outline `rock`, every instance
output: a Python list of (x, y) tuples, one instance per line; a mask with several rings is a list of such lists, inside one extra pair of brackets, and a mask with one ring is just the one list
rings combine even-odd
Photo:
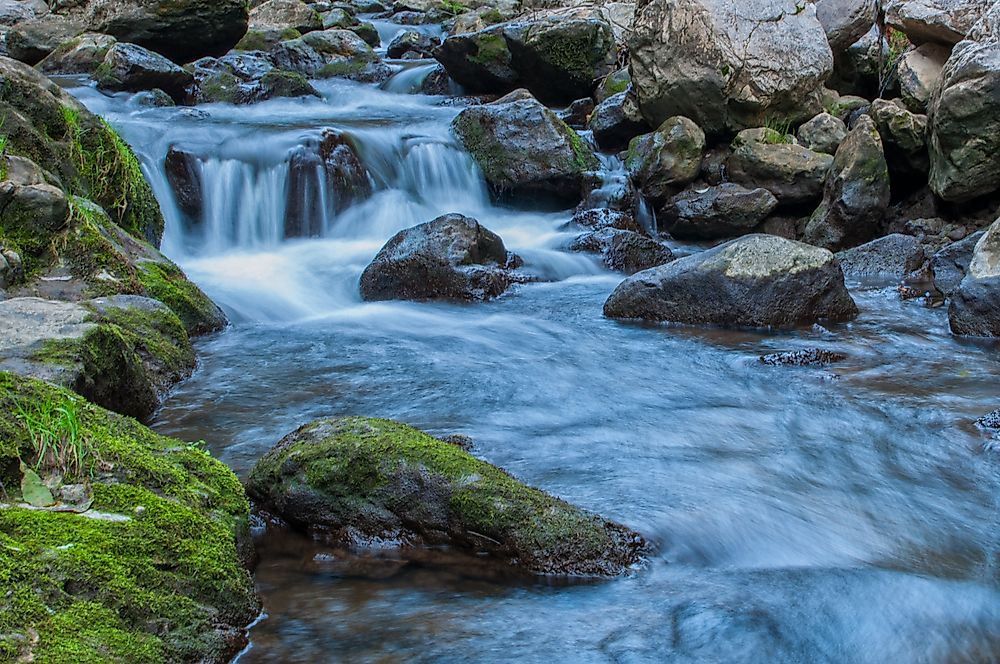
[(699, 173), (706, 142), (705, 134), (696, 124), (687, 118), (678, 116), (666, 119), (655, 132), (634, 138), (629, 144), (625, 165), (634, 183), (645, 195), (658, 202), (666, 199), (676, 191), (693, 181)]
[(826, 182), (823, 202), (807, 224), (804, 237), (806, 242), (831, 249), (847, 248), (867, 241), (875, 236), (890, 201), (890, 189), (889, 174), (880, 137), (873, 120), (867, 116), (862, 116), (838, 150)]
[(767, 118), (806, 119), (820, 111), (820, 89), (833, 70), (833, 56), (814, 5), (793, 0), (642, 0), (637, 4), (635, 26), (628, 41), (631, 58), (631, 76), (642, 113), (651, 126), (658, 126), (668, 117), (680, 115), (693, 119), (710, 137), (718, 137), (744, 128), (762, 126)]
[(976, 423), (978, 427), (985, 429), (996, 431), (1000, 431), (1000, 409), (991, 412), (977, 419)]
[(906, 52), (898, 61), (896, 69), (902, 98), (908, 109), (915, 113), (926, 113), (929, 100), (939, 84), (944, 65), (950, 54), (949, 48), (939, 44), (929, 43)]
[(626, 528), (579, 509), (519, 482), (501, 469), (474, 458), (459, 447), (430, 437), (405, 425), (384, 420), (349, 418), (318, 420), (287, 436), (255, 466), (248, 483), (248, 493), (272, 512), (324, 539), (353, 547), (384, 546), (390, 541), (402, 546), (446, 545), (473, 553), (481, 552), (534, 573), (585, 576), (613, 576), (623, 573), (643, 556), (645, 544), (641, 536)]
[(708, 250), (632, 276), (619, 285), (606, 302), (603, 313), (610, 318), (743, 327), (768, 327), (785, 328), (810, 324), (823, 320), (846, 320), (855, 317), (858, 311), (845, 286), (842, 272), (833, 255), (826, 250), (770, 235), (749, 235)]
[(581, 130), (585, 128), (591, 115), (595, 109), (594, 101), (589, 97), (584, 99), (580, 99), (573, 102), (565, 109), (557, 113), (557, 116), (566, 124), (572, 128)]
[(829, 43), (834, 53), (842, 52), (862, 38), (872, 27), (875, 23), (877, 10), (877, 0), (816, 0), (816, 7), (817, 18), (824, 29)]
[(602, 103), (609, 98), (620, 93), (626, 92), (631, 87), (631, 77), (628, 68), (623, 68), (613, 72), (602, 79), (595, 92), (594, 97), (598, 105)]
[(923, 247), (916, 237), (895, 233), (872, 241), (854, 248), (839, 252), (836, 256), (846, 277), (857, 280), (873, 277), (887, 277), (895, 279), (901, 279), (919, 271), (926, 261)]
[(884, 6), (886, 24), (903, 32), (913, 43), (936, 42), (949, 46), (962, 41), (976, 22), (983, 15), (989, 0), (888, 0)]
[(572, 251), (601, 254), (605, 265), (612, 270), (632, 274), (670, 262), (674, 257), (670, 249), (644, 234), (628, 230), (621, 230), (610, 226), (578, 236), (568, 247)]
[(182, 101), (187, 95), (187, 88), (195, 82), (192, 74), (160, 55), (137, 45), (124, 43), (117, 43), (108, 50), (106, 57), (95, 73), (99, 88), (111, 91), (135, 91), (161, 89), (176, 101)]
[(962, 336), (989, 337), (1000, 337), (1000, 219), (988, 228), (975, 245), (966, 276), (952, 295), (949, 310), (949, 322), (953, 333)]
[(198, 222), (202, 219), (204, 199), (200, 160), (193, 154), (180, 149), (172, 145), (168, 150), (165, 160), (165, 172), (179, 209), (192, 221)]
[(281, 42), (270, 51), (271, 58), (277, 67), (300, 74), (308, 78), (320, 78), (341, 77), (364, 82), (373, 82), (387, 78), (391, 72), (380, 60), (368, 44), (351, 31), (335, 29), (311, 32), (299, 39)]
[(818, 115), (800, 127), (797, 133), (798, 143), (818, 153), (835, 154), (840, 144), (849, 135), (845, 122), (825, 112)]
[(589, 146), (551, 111), (533, 98), (466, 108), (454, 121), (452, 126), (459, 140), (480, 166), (491, 188), (499, 195), (521, 197), (550, 197), (569, 202), (579, 202), (581, 195), (581, 187), (585, 173), (598, 167), (598, 161)]
[(473, 219), (456, 214), (451, 214), (400, 232), (383, 247), (361, 276), (361, 294), (364, 301), (399, 300), (488, 300), (499, 296), (515, 281), (510, 269), (519, 266), (520, 259), (508, 252), (500, 238)]
[(352, 25), (346, 28), (357, 35), (367, 44), (374, 49), (381, 45), (381, 37), (376, 27), (371, 22), (363, 22), (356, 25)]
[(965, 202), (1000, 189), (1000, 4), (995, 3), (970, 34), (970, 39), (956, 46), (943, 71), (940, 86), (929, 104), (930, 132), (930, 186), (937, 195), (949, 202)]
[[(342, 29), (350, 29), (359, 25), (360, 21), (356, 16), (352, 7), (337, 7), (321, 13), (323, 29), (339, 28)], [(315, 3), (312, 6), (314, 10), (320, 11)]]
[(683, 240), (713, 240), (741, 235), (751, 231), (767, 218), (779, 202), (768, 190), (762, 188), (748, 189), (735, 183), (724, 183), (718, 186), (688, 190), (670, 199), (658, 216), (659, 223), (674, 237)]
[(249, 19), (249, 30), (258, 32), (279, 34), (287, 30), (295, 30), (302, 34), (324, 28), (324, 24), (319, 14), (308, 5), (300, 0), (268, 0), (250, 10)]
[(49, 14), (18, 23), (6, 33), (6, 51), (10, 57), (30, 65), (35, 65), (54, 51), (63, 43), (79, 35), (84, 29), (80, 23), (56, 14)]
[(434, 52), (434, 56), (446, 69), (451, 77), (468, 90), (475, 93), (504, 93), (519, 87), (526, 88), (543, 101), (556, 103), (567, 102), (591, 95), (594, 81), (606, 75), (612, 70), (615, 60), (615, 44), (611, 27), (603, 20), (567, 18), (548, 18), (537, 20), (512, 22), (490, 27), (479, 32), (449, 36)]
[(195, 81), (192, 96), (194, 103), (216, 103), (249, 104), (280, 97), (321, 96), (301, 74), (275, 68), (269, 59), (262, 53), (235, 51), (219, 59), (202, 58), (189, 67), (193, 73)]
[(847, 355), (840, 352), (813, 348), (801, 350), (769, 354), (760, 357), (759, 361), (763, 364), (769, 366), (792, 366), (796, 367), (823, 366), (840, 362), (847, 359)]
[(833, 156), (812, 151), (805, 147), (789, 143), (769, 143), (756, 140), (746, 134), (741, 134), (734, 143), (735, 149), (728, 162), (729, 175), (732, 181), (750, 188), (763, 187), (772, 193), (782, 205), (794, 205), (812, 202), (821, 197), (826, 179), (834, 160)]
[[(238, 478), (222, 463), (189, 443), (160, 436), (131, 419), (107, 411), (55, 386), (3, 372), (0, 376), (0, 475), (5, 505), (0, 510), (0, 527), (8, 552), (0, 562), (5, 590), (15, 600), (19, 618), (5, 627), (5, 659), (15, 659), (28, 652), (37, 661), (66, 661), (68, 651), (110, 662), (151, 660), (179, 662), (224, 662), (237, 655), (246, 643), (245, 628), (261, 611), (242, 553), (249, 544), (249, 505)], [(40, 457), (31, 443), (36, 433), (22, 415), (26, 411), (46, 425), (72, 420), (81, 457), (58, 462)], [(20, 503), (21, 465), (34, 467), (58, 497), (72, 499), (74, 486), (85, 485), (84, 505), (58, 506), (53, 510), (29, 509)]]
[(158, 301), (134, 296), (118, 296), (90, 301), (80, 304), (50, 301), (34, 298), (14, 298), (0, 302), (0, 369), (49, 381), (72, 389), (94, 403), (123, 414), (142, 419), (150, 417), (160, 405), (159, 397), (170, 386), (189, 375), (195, 366), (194, 353), (182, 323), (171, 310)]
[[(885, 54), (890, 51), (890, 45), (878, 26), (873, 25), (865, 35), (846, 50), (835, 53), (834, 68), (833, 74), (825, 84), (827, 88), (845, 96), (859, 96), (865, 100), (865, 105), (871, 99), (880, 97), (883, 92), (882, 88), (883, 68), (882, 64), (885, 60)], [(831, 113), (839, 116), (844, 119), (840, 113)]]
[(935, 288), (946, 296), (950, 296), (959, 286), (966, 275), (976, 246), (985, 232), (977, 232), (947, 246), (936, 253), (931, 260), (931, 268)]
[(402, 58), (406, 53), (411, 52), (417, 54), (421, 57), (432, 57), (433, 50), (439, 45), (438, 40), (425, 33), (413, 30), (402, 32), (391, 41), (387, 48), (387, 55), (391, 58)]
[(578, 210), (573, 217), (571, 223), (581, 227), (596, 230), (610, 228), (641, 233), (645, 232), (631, 213), (623, 211), (605, 208)]
[(42, 15), (49, 13), (49, 8), (45, 0), (35, 0), (31, 1), (17, 0), (2, 0), (0, 3), (0, 26), (11, 27), (23, 21), (30, 20)]
[(46, 182), (42, 170), (33, 162), (23, 157), (9, 156), (4, 158), (6, 170), (6, 179), (0, 183), (0, 227), (4, 233), (12, 237), (20, 237), (45, 236), (61, 230), (65, 227), (69, 216), (69, 206), (67, 197), (62, 190)]
[(639, 110), (638, 103), (633, 94), (628, 91), (624, 91), (606, 98), (595, 108), (590, 118), (589, 127), (593, 134), (595, 140), (602, 149), (611, 151), (620, 149), (628, 144), (634, 138), (649, 131), (649, 127)]
[(89, 31), (112, 35), (120, 42), (133, 43), (161, 54), (176, 62), (185, 63), (206, 56), (218, 57), (226, 53), (246, 34), (248, 26), (248, 10), (245, 0), (187, 0), (180, 2), (173, 0), (85, 0), (79, 15)]
[(893, 184), (897, 186), (914, 178), (919, 181), (928, 174), (929, 160), (927, 145), (927, 116), (915, 114), (905, 109), (900, 105), (886, 100), (876, 99), (869, 108), (869, 114), (875, 122), (883, 142), (885, 155), (890, 172), (894, 177)]
[(37, 68), (44, 73), (61, 75), (74, 74), (93, 74), (104, 60), (108, 52), (116, 43), (115, 37), (93, 33), (86, 33), (62, 43), (38, 64)]

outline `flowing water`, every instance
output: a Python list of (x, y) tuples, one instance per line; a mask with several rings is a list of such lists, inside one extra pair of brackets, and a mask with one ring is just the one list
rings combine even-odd
[[(602, 303), (622, 277), (601, 268), (594, 258), (564, 252), (570, 212), (512, 210), (493, 205), (474, 163), (453, 143), (448, 123), (460, 110), (438, 98), (407, 95), (414, 83), (396, 81), (380, 88), (343, 82), (320, 83), (324, 100), (277, 100), (246, 108), (146, 109), (124, 96), (107, 98), (88, 88), (73, 89), (87, 105), (110, 120), (136, 148), (168, 218), (164, 249), (226, 310), (234, 323), (226, 332), (199, 342), (199, 371), (171, 395), (155, 424), (159, 431), (188, 440), (202, 439), (242, 476), (283, 434), (316, 417), (355, 414), (399, 419), (435, 434), (462, 433), (474, 439), (474, 452), (533, 485), (640, 530), (658, 547), (646, 565), (627, 577), (595, 584), (524, 578), (448, 555), (345, 557), (287, 533), (273, 532), (262, 541), (257, 581), (267, 614), (254, 628), (241, 662), (437, 661), (678, 662), (1000, 662), (1000, 447), (971, 422), (999, 405), (997, 346), (952, 339), (944, 311), (900, 300), (892, 288), (854, 289), (862, 314), (854, 323), (778, 334), (623, 324), (602, 318)], [(361, 303), (356, 286), (363, 267), (394, 232), (450, 211), (471, 215), (502, 236), (539, 279), (489, 304)], [(321, 181), (309, 192), (318, 237), (284, 241), (291, 153), (332, 127), (351, 137), (371, 175), (372, 197), (344, 208)], [(204, 183), (202, 218), (193, 223), (178, 211), (162, 163), (170, 145), (195, 153)], [(756, 360), (761, 353), (818, 346), (847, 353), (850, 359), (829, 369), (771, 368)]]

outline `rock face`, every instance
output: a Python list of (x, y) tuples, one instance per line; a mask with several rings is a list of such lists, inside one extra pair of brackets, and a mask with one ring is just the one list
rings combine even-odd
[(956, 44), (964, 38), (984, 12), (989, 0), (889, 0), (884, 6), (886, 24), (906, 34), (913, 43), (936, 42), (948, 45)]
[(601, 254), (604, 264), (611, 270), (632, 274), (670, 262), (674, 258), (670, 249), (644, 234), (628, 230), (606, 227), (586, 233), (577, 238), (570, 244), (569, 250)]
[(889, 174), (879, 134), (872, 119), (863, 115), (838, 150), (826, 183), (823, 202), (810, 219), (805, 231), (805, 242), (835, 250), (857, 245), (874, 237), (890, 201), (890, 187)]
[(951, 330), (955, 335), (982, 337), (1000, 337), (1000, 220), (997, 220), (983, 235), (978, 241), (973, 252), (967, 274), (957, 289), (952, 293), (949, 311), (949, 319)]
[(103, 62), (94, 73), (101, 89), (113, 91), (135, 91), (161, 89), (176, 101), (183, 100), (187, 94), (187, 88), (195, 82), (191, 74), (166, 58), (149, 50), (133, 44), (117, 43), (109, 49)]
[(825, 31), (832, 50), (836, 53), (842, 52), (862, 38), (872, 27), (875, 23), (877, 8), (877, 0), (817, 0), (815, 4), (818, 19)]
[(983, 232), (977, 232), (942, 249), (933, 256), (930, 264), (935, 287), (946, 296), (950, 296), (959, 286), (966, 275), (976, 246), (984, 234)]
[(161, 54), (176, 62), (186, 63), (204, 56), (220, 56), (230, 50), (247, 32), (249, 14), (246, 3), (242, 0), (90, 0), (72, 13), (79, 16), (90, 31), (112, 35), (120, 41), (137, 44)]
[(133, 296), (119, 296), (89, 301), (79, 304), (30, 298), (14, 298), (0, 302), (0, 369), (42, 379), (68, 387), (95, 403), (120, 413), (142, 419), (149, 418), (158, 407), (160, 395), (169, 387), (190, 374), (195, 364), (195, 358), (185, 329), (175, 314), (159, 301)]
[(781, 204), (793, 205), (812, 202), (821, 197), (826, 179), (834, 160), (833, 156), (812, 151), (805, 147), (787, 142), (767, 142), (750, 134), (748, 130), (737, 137), (735, 144), (736, 148), (728, 161), (729, 171), (732, 181), (748, 187), (762, 187), (770, 191)]
[(666, 119), (654, 133), (637, 137), (630, 142), (625, 164), (631, 178), (640, 190), (655, 201), (663, 201), (678, 189), (693, 181), (699, 173), (706, 142), (705, 133), (688, 118), (678, 116)]
[(990, 193), (1000, 188), (1000, 3), (995, 3), (969, 34), (969, 39), (956, 46), (942, 73), (940, 86), (930, 103), (930, 186), (936, 194), (947, 201), (964, 202)]
[(251, 474), (247, 488), (251, 496), (276, 514), (324, 539), (359, 547), (389, 541), (405, 546), (445, 544), (474, 553), (481, 553), (535, 573), (583, 576), (615, 576), (639, 560), (646, 546), (641, 536), (627, 528), (584, 511), (517, 481), (503, 470), (475, 458), (456, 445), (436, 439), (403, 424), (377, 419), (348, 418), (321, 420), (305, 426), (285, 438), (260, 461)]
[(734, 183), (724, 183), (717, 186), (686, 191), (670, 199), (658, 216), (658, 221), (674, 238), (685, 240), (708, 240), (732, 237), (750, 232), (768, 217), (778, 204), (777, 200), (768, 190), (761, 188), (749, 189)]
[(502, 100), (493, 104), (470, 107), (457, 116), (452, 126), (459, 140), (478, 163), (492, 189), (498, 194), (519, 197), (554, 197), (563, 201), (576, 202), (580, 200), (582, 183), (585, 173), (598, 167), (598, 162), (590, 147), (551, 111), (530, 96), (517, 98), (511, 96), (511, 101)]
[(839, 252), (836, 256), (846, 277), (850, 279), (862, 279), (874, 277), (901, 279), (921, 269), (926, 259), (922, 245), (916, 237), (895, 233), (872, 241), (854, 248)]
[[(132, 420), (87, 403), (63, 388), (7, 373), (0, 374), (0, 483), (5, 487), (0, 523), (4, 544), (0, 557), (0, 570), (8, 600), (4, 607), (5, 637), (0, 649), (4, 660), (67, 661), (67, 654), (110, 662), (202, 662), (218, 664), (229, 661), (246, 644), (245, 626), (261, 612), (249, 573), (243, 567), (249, 543), (249, 503), (237, 477), (224, 465), (191, 444), (158, 435)], [(67, 414), (75, 423), (81, 457), (62, 463), (38, 456), (26, 415), (45, 426), (61, 427)], [(47, 485), (41, 495), (26, 491), (28, 473), (20, 469), (27, 468)]]
[(511, 270), (519, 266), (520, 259), (507, 251), (500, 237), (480, 225), (476, 220), (456, 214), (451, 214), (400, 232), (389, 240), (362, 274), (360, 285), (362, 298), (369, 301), (400, 300), (484, 300), (498, 297), (516, 280)]
[(762, 126), (768, 117), (807, 119), (820, 110), (819, 89), (833, 70), (833, 55), (813, 4), (785, 0), (642, 0), (637, 4), (635, 26), (629, 41), (632, 80), (642, 112), (652, 127), (675, 115), (688, 116), (712, 137), (751, 127)]
[(858, 311), (845, 286), (843, 274), (833, 255), (826, 250), (770, 235), (749, 235), (714, 248), (634, 275), (619, 285), (606, 302), (603, 313), (610, 318), (743, 327), (770, 327), (785, 328), (814, 323), (821, 320), (845, 320), (855, 317)]
[(546, 18), (532, 21), (516, 21), (490, 27), (479, 32), (449, 36), (434, 52), (434, 56), (445, 68), (453, 79), (471, 92), (506, 93), (518, 87), (526, 88), (545, 102), (569, 102), (592, 94), (595, 81), (611, 72), (615, 61), (615, 41), (610, 25), (603, 20), (571, 18)]

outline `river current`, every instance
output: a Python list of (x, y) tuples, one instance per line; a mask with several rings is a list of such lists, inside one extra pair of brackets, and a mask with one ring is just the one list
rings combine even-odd
[[(86, 86), (71, 91), (120, 130), (137, 151), (162, 205), (168, 225), (162, 249), (225, 309), (233, 322), (229, 330), (198, 342), (199, 370), (170, 395), (153, 427), (184, 440), (202, 440), (242, 477), (281, 436), (318, 416), (365, 415), (401, 420), (435, 434), (467, 434), (474, 442), (474, 453), (533, 485), (637, 529), (656, 545), (654, 556), (628, 577), (596, 583), (522, 577), (442, 551), (401, 558), (391, 551), (356, 558), (278, 530), (264, 537), (256, 576), (266, 613), (252, 629), (242, 664), (270, 662), (1000, 662), (1000, 444), (974, 425), (975, 418), (999, 406), (1000, 366), (996, 345), (951, 338), (945, 310), (901, 300), (891, 284), (851, 285), (862, 314), (854, 323), (780, 333), (626, 324), (602, 318), (602, 303), (623, 277), (605, 270), (595, 257), (565, 252), (571, 211), (519, 210), (493, 205), (475, 163), (454, 143), (448, 124), (461, 108), (441, 98), (410, 94), (428, 68), (410, 65), (383, 88), (340, 81), (318, 82), (323, 99), (270, 101), (249, 107), (146, 108), (127, 95), (107, 97)], [(500, 235), (539, 280), (486, 304), (362, 303), (356, 289), (361, 271), (394, 232), (450, 212), (469, 214)], [(328, 127), (349, 135), (372, 176), (373, 196), (342, 209), (336, 191), (316, 191), (319, 237), (283, 241), (291, 153)], [(179, 210), (166, 178), (163, 159), (172, 145), (198, 155), (205, 213), (194, 227)], [(829, 368), (767, 367), (757, 360), (764, 353), (815, 347), (842, 351), (849, 359)]]

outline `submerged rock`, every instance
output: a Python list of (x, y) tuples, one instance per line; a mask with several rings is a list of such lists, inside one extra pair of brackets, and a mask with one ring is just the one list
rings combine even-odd
[(759, 357), (759, 361), (763, 364), (769, 366), (793, 366), (798, 367), (830, 365), (845, 360), (847, 355), (840, 352), (814, 348), (769, 354)]
[[(238, 479), (227, 467), (194, 445), (158, 435), (132, 420), (87, 403), (72, 393), (46, 383), (0, 372), (0, 486), (4, 487), (0, 510), (0, 578), (4, 578), (4, 602), (0, 609), (5, 634), (0, 643), (0, 660), (64, 662), (68, 659), (116, 662), (227, 662), (246, 645), (245, 628), (260, 612), (251, 577), (242, 565), (249, 559), (249, 504)], [(40, 425), (73, 437), (73, 450), (40, 457), (34, 443)], [(27, 467), (48, 495), (45, 501), (27, 491), (29, 475)]]
[(470, 107), (457, 116), (452, 125), (458, 138), (480, 166), (487, 181), (496, 194), (518, 197), (551, 197), (568, 202), (578, 202), (582, 195), (582, 183), (586, 173), (597, 168), (599, 163), (591, 148), (553, 112), (528, 95), (519, 97), (512, 95), (493, 104)]
[(400, 232), (390, 239), (362, 274), (360, 284), (362, 298), (369, 301), (394, 300), (487, 300), (501, 295), (516, 279), (511, 271), (520, 265), (520, 259), (507, 251), (500, 237), (483, 227), (474, 219), (457, 214), (450, 214)]
[(406, 425), (376, 418), (323, 419), (304, 426), (281, 441), (253, 469), (246, 489), (264, 507), (318, 538), (357, 547), (390, 543), (408, 546), (445, 544), (474, 553), (482, 553), (535, 573), (586, 576), (614, 576), (624, 572), (644, 555), (644, 538), (624, 526), (606, 520), (525, 485), (502, 470), (472, 456), (455, 445), (431, 437)]
[(856, 317), (858, 310), (846, 288), (840, 266), (829, 251), (779, 237), (766, 235), (749, 235), (714, 248), (634, 275), (618, 286), (605, 303), (604, 314), (610, 318), (746, 327), (793, 327), (825, 320), (846, 320)]

